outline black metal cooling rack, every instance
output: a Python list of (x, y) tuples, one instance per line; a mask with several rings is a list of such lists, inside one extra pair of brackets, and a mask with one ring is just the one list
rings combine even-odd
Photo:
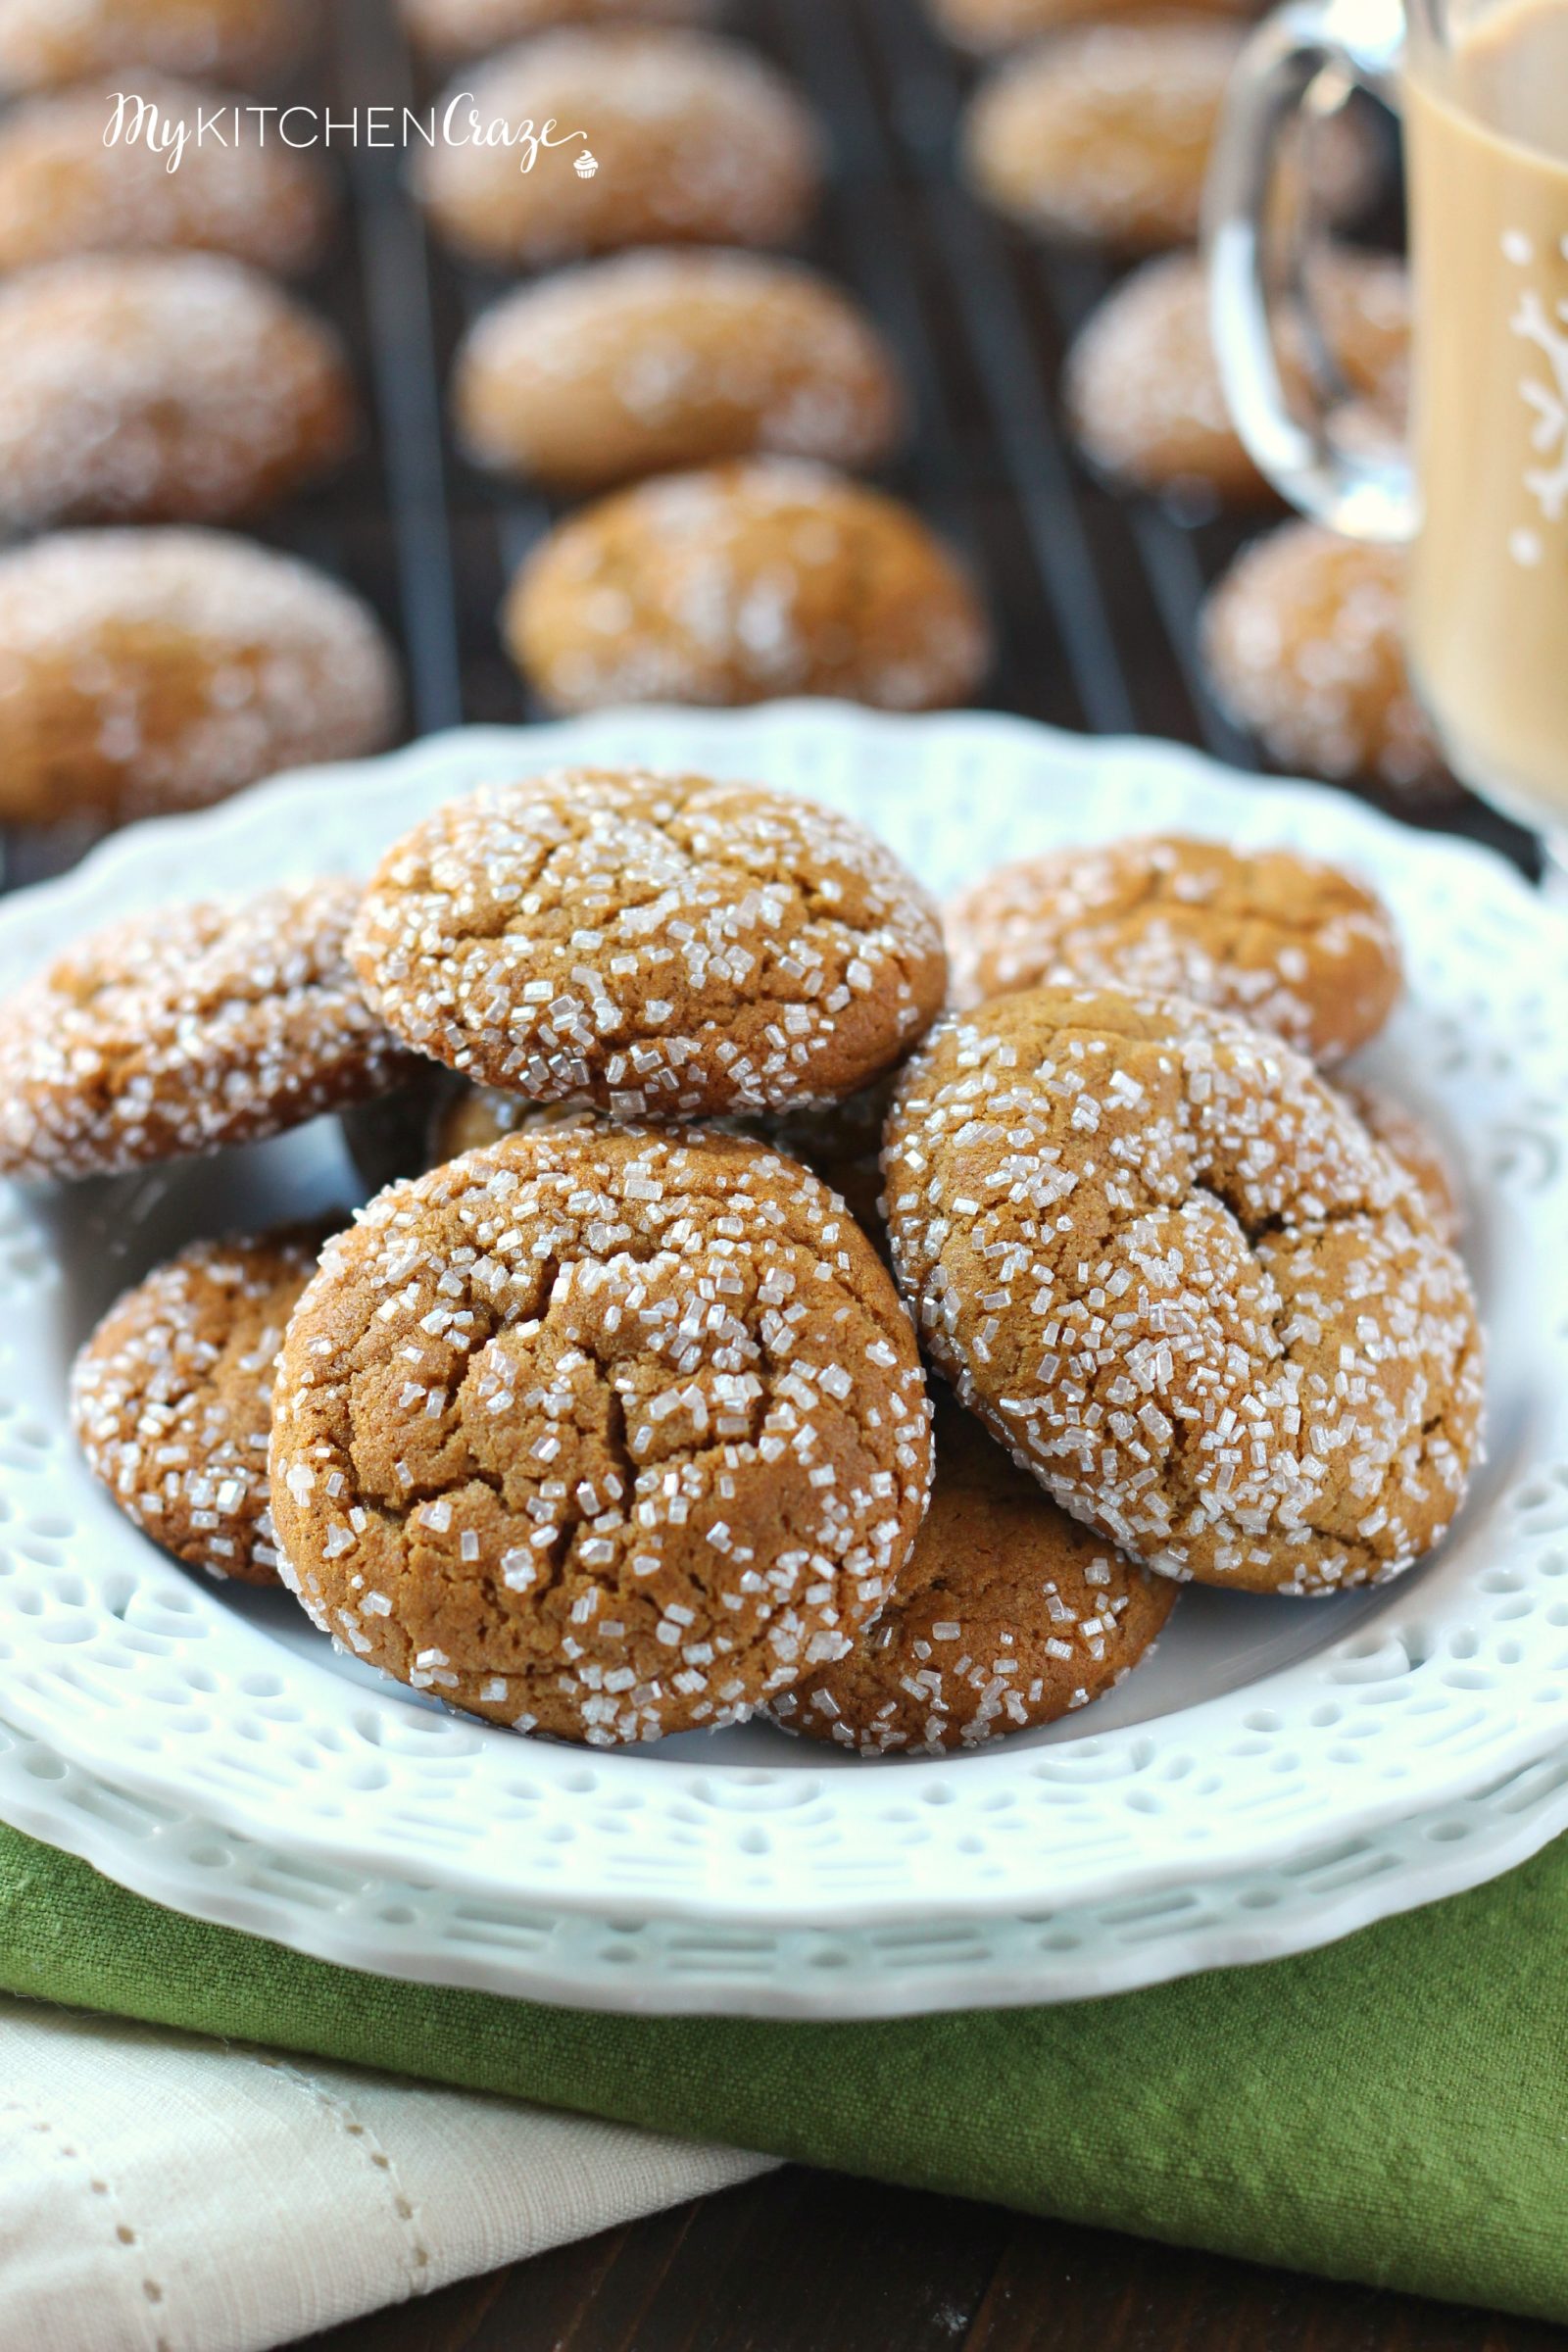
[[(1066, 346), (1114, 274), (1097, 255), (1043, 247), (1005, 228), (966, 196), (954, 169), (956, 122), (973, 71), (933, 33), (917, 0), (733, 0), (725, 28), (776, 61), (802, 87), (826, 126), (832, 176), (808, 256), (861, 297), (900, 353), (915, 399), (916, 428), (909, 451), (882, 477), (966, 553), (987, 589), (1001, 649), (984, 702), (1071, 728), (1151, 733), (1192, 742), (1243, 767), (1257, 760), (1205, 692), (1196, 647), (1201, 594), (1252, 526), (1229, 517), (1192, 524), (1154, 503), (1113, 497), (1078, 466), (1060, 425), (1056, 386)], [(362, 146), (333, 152), (346, 203), (332, 261), (308, 291), (349, 339), (368, 414), (357, 462), (327, 490), (270, 516), (257, 532), (355, 584), (383, 614), (406, 659), (411, 732), (536, 716), (499, 642), (495, 617), (508, 578), (556, 514), (549, 501), (479, 475), (457, 455), (445, 428), (449, 368), (460, 333), (504, 282), (453, 263), (428, 236), (407, 189), (404, 153)], [(438, 87), (411, 55), (390, 0), (330, 0), (322, 54), (296, 95), (332, 110), (430, 102)], [(1527, 838), (1471, 804), (1402, 812), (1471, 831), (1528, 858)], [(11, 864), (12, 879), (60, 861), (35, 849)]]

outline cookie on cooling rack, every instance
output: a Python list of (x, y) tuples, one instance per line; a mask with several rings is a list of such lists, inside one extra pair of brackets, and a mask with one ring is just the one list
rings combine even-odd
[(441, 103), (462, 99), (459, 119), (557, 126), (529, 171), (519, 171), (517, 150), (471, 141), (441, 144), (416, 159), (416, 187), (440, 235), (471, 259), (501, 268), (532, 268), (635, 245), (696, 242), (762, 247), (791, 243), (814, 208), (821, 172), (820, 145), (813, 119), (790, 83), (759, 56), (733, 42), (679, 28), (587, 28), (545, 33), (490, 59)]
[(1346, 539), (1313, 522), (1288, 523), (1246, 547), (1209, 596), (1202, 620), (1202, 644), (1210, 684), (1219, 703), (1236, 723), (1255, 735), (1275, 763), (1287, 769), (1335, 780), (1364, 777), (1398, 790), (1441, 790), (1448, 780), (1442, 751), (1410, 683), (1403, 647), (1402, 614), (1406, 564), (1403, 550)]
[[(1203, 17), (1173, 15), (1076, 25), (1002, 66), (983, 83), (970, 105), (963, 131), (964, 169), (978, 195), (1001, 212), (1049, 237), (1102, 241), (1129, 251), (1192, 244), (1198, 233), (1208, 155), (1225, 90), (1246, 37), (1244, 28)], [(1372, 153), (1357, 122), (1338, 116), (1317, 126), (1310, 167), (1313, 195), (1329, 218), (1344, 218), (1364, 202), (1373, 180)]]
[(742, 705), (797, 693), (837, 697), (898, 710), (938, 708), (967, 699), (991, 666), (991, 639), (983, 610), (965, 570), (912, 510), (874, 490), (805, 463), (772, 459), (662, 477), (605, 499), (559, 523), (525, 564), (508, 599), (503, 624), (510, 651), (542, 700), (564, 712), (650, 699), (710, 706)]
[(704, 23), (717, 13), (717, 0), (401, 0), (401, 14), (413, 39), (423, 52), (440, 60), (477, 56), (529, 35), (565, 26), (651, 24), (692, 24)]
[(956, 896), (946, 913), (956, 1000), (966, 1005), (1051, 981), (1180, 995), (1236, 1014), (1277, 1033), (1319, 1062), (1332, 1063), (1358, 1050), (1382, 1029), (1397, 998), (1402, 973), (1394, 920), (1374, 892), (1344, 870), (1285, 848), (1247, 853), (1185, 835), (1152, 835), (1071, 847), (997, 868)]
[[(177, 249), (216, 252), (278, 274), (293, 275), (312, 268), (321, 253), (331, 213), (329, 189), (316, 158), (264, 137), (236, 94), (139, 73), (135, 93), (156, 109), (160, 125), (187, 133), (177, 171), (169, 171), (167, 155), (141, 139), (105, 146), (106, 102), (98, 87), (77, 88), (20, 101), (0, 122), (0, 270), (11, 270), (79, 253)], [(223, 145), (196, 136), (198, 117), (223, 117)]]
[(311, 43), (315, 14), (308, 0), (0, 0), (0, 95), (86, 80), (127, 68), (229, 80), (246, 89), (270, 79), (298, 61)]
[(224, 533), (170, 528), (64, 532), (0, 555), (0, 817), (26, 824), (81, 816), (111, 822), (204, 805), (283, 768), (369, 754), (390, 740), (399, 711), (399, 685), (391, 649), (368, 608), (336, 581), (290, 558)]
[(1481, 1444), (1482, 1344), (1470, 1283), (1410, 1180), (1304, 1059), (1273, 1037), (1184, 1000), (1047, 987), (1001, 999), (941, 1023), (902, 1073), (886, 1134), (884, 1167), (893, 1261), (927, 1347), (967, 1401), (1068, 1510), (1163, 1573), (1243, 1590), (1313, 1594), (1385, 1580), (1407, 1568), (1436, 1543), (1460, 1503)]
[(263, 1138), (393, 1084), (407, 1057), (365, 1002), (346, 957), (346, 938), (361, 896), (357, 883), (324, 880), (235, 899), (214, 899), (132, 915), (81, 942), (0, 1004), (0, 1173), (27, 1178), (73, 1178), (115, 1173)]
[[(992, 55), (1022, 46), (1080, 20), (1128, 15), (1138, 17), (1150, 14), (1150, 0), (926, 0), (928, 11), (938, 29), (956, 45), (979, 55)], [(1246, 17), (1251, 14), (1251, 0), (1186, 0), (1187, 14)]]
[(163, 254), (78, 256), (21, 272), (0, 287), (0, 518), (29, 529), (64, 520), (219, 520), (256, 511), (329, 469), (346, 456), (355, 429), (353, 389), (337, 339), (319, 320), (259, 272), (216, 254)]
[(286, 1334), (275, 1393), (270, 1481), (286, 1578), (316, 1622), (370, 1663), (456, 1705), (520, 1728), (604, 1745), (735, 1721), (844, 1645), (885, 1599), (915, 1540), (930, 1478), (929, 1414), (915, 1338), (880, 1261), (827, 1187), (763, 1144), (703, 1130), (654, 1131), (597, 1125), (516, 1135), (379, 1196), (353, 1230), (331, 1242)]
[(464, 1074), (542, 1102), (591, 1099), (622, 1116), (687, 1117), (840, 1099), (888, 1069), (937, 1016), (948, 971), (935, 906), (891, 853), (854, 821), (794, 795), (700, 778), (625, 770), (567, 769), (491, 787), (439, 808), (388, 852), (368, 887), (350, 948), (369, 999), (406, 1042)]
[(1170, 1614), (1179, 1590), (1170, 1579), (1152, 1575), (1069, 1516), (961, 1408), (938, 1398), (934, 1417), (935, 1470), (928, 1515), (890, 1600), (840, 1660), (815, 1669), (768, 1704), (770, 1718), (792, 1732), (867, 1756), (972, 1749), (999, 1736), (1048, 1723), (1103, 1695), (1148, 1654)]
[(71, 1386), (72, 1421), (89, 1467), (134, 1523), (175, 1556), (218, 1577), (261, 1585), (277, 1584), (277, 1554), (270, 1513), (268, 1463), (274, 1365), (289, 1317), (316, 1266), (320, 1235), (288, 1232), (193, 1244), (124, 1294), (99, 1324), (75, 1359)]
[(817, 459), (850, 466), (874, 466), (887, 455), (903, 427), (904, 402), (896, 364), (873, 324), (847, 295), (802, 265), (742, 253), (663, 250), (621, 255), (516, 289), (477, 320), (458, 356), (454, 395), (460, 436), (476, 462), (566, 493), (590, 491), (647, 474), (760, 453)]

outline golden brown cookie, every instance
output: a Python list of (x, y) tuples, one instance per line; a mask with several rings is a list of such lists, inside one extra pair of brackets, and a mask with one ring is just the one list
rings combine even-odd
[(332, 1242), (287, 1331), (277, 1382), (270, 1477), (285, 1574), (316, 1622), (372, 1664), (458, 1706), (526, 1729), (601, 1746), (737, 1720), (818, 1660), (834, 1657), (886, 1597), (918, 1531), (930, 1477), (928, 1411), (915, 1339), (881, 1263), (826, 1187), (766, 1146), (698, 1130), (664, 1133), (606, 1126), (514, 1136), (379, 1196), (352, 1232)]
[(1203, 614), (1202, 643), (1211, 689), (1233, 722), (1254, 734), (1279, 766), (1329, 779), (1367, 777), (1399, 789), (1442, 786), (1446, 773), (1441, 750), (1409, 681), (1401, 636), (1405, 561), (1402, 550), (1341, 538), (1318, 524), (1297, 520), (1247, 546), (1211, 593)]
[(1366, 885), (1341, 869), (1286, 849), (1245, 852), (1184, 835), (1152, 835), (1067, 848), (992, 870), (952, 900), (945, 918), (956, 1004), (967, 1005), (1049, 981), (1186, 996), (1274, 1031), (1320, 1063), (1339, 1061), (1368, 1042), (1383, 1027), (1397, 998), (1401, 977), (1398, 938), (1387, 908)]
[(0, 518), (25, 528), (63, 520), (217, 520), (247, 514), (289, 494), (342, 460), (354, 437), (354, 396), (342, 352), (331, 330), (257, 271), (215, 254), (79, 256), (22, 272), (0, 288)]
[(66, 1178), (116, 1173), (272, 1135), (339, 1104), (380, 1092), (394, 1082), (406, 1057), (365, 1003), (346, 958), (345, 942), (360, 897), (359, 884), (324, 880), (235, 899), (208, 900), (133, 915), (84, 940), (0, 1004), (0, 1173), (27, 1178)]
[(884, 1166), (894, 1265), (929, 1350), (968, 1402), (1067, 1510), (1162, 1573), (1244, 1590), (1314, 1594), (1393, 1578), (1431, 1548), (1457, 1510), (1481, 1443), (1482, 1344), (1470, 1283), (1408, 1178), (1303, 1058), (1273, 1037), (1183, 1000), (1042, 987), (945, 1020), (905, 1068), (887, 1128)]
[[(1160, 14), (1157, 0), (927, 0), (927, 8), (938, 29), (957, 45), (978, 55), (991, 55), (1029, 43), (1077, 21), (1128, 15), (1142, 17)], [(1247, 17), (1253, 13), (1252, 0), (1177, 0), (1185, 13)]]
[(793, 795), (697, 777), (573, 768), (493, 786), (440, 808), (388, 852), (368, 888), (350, 947), (368, 995), (399, 1036), (451, 1068), (541, 1102), (591, 1099), (620, 1116), (683, 1117), (839, 1099), (890, 1067), (938, 1013), (948, 973), (935, 906), (888, 850), (852, 820)]
[(394, 732), (400, 699), (395, 662), (375, 619), (356, 596), (301, 563), (221, 533), (169, 529), (63, 533), (0, 556), (0, 813), (6, 821), (40, 822), (81, 814), (111, 821), (204, 805), (282, 768), (377, 751)]
[[(1065, 401), (1075, 439), (1090, 464), (1120, 487), (1180, 496), (1205, 491), (1227, 506), (1268, 503), (1275, 496), (1244, 448), (1230, 416), (1210, 339), (1206, 276), (1198, 255), (1183, 252), (1152, 259), (1113, 288), (1087, 321), (1071, 349), (1065, 373)], [(1313, 304), (1350, 396), (1365, 404), (1393, 441), (1402, 432), (1408, 358), (1409, 299), (1405, 266), (1392, 257), (1342, 250), (1319, 256), (1311, 273)], [(1301, 362), (1287, 362), (1298, 398), (1304, 380)]]
[[(759, 56), (729, 41), (679, 29), (646, 27), (639, 30), (590, 29), (551, 32), (506, 51), (466, 76), (440, 104), (444, 115), (458, 98), (457, 126), (478, 123), (473, 135), (421, 152), (416, 161), (416, 185), (440, 235), (477, 262), (532, 268), (634, 245), (687, 242), (755, 246), (786, 245), (800, 233), (815, 203), (821, 171), (820, 145), (812, 118), (790, 83)], [(556, 126), (529, 169), (520, 169), (518, 148), (483, 143), (483, 127), (497, 122)], [(577, 169), (591, 155), (593, 172)]]
[(1049, 1723), (1103, 1695), (1148, 1654), (1178, 1597), (1173, 1580), (1150, 1574), (1063, 1512), (971, 1416), (940, 1396), (934, 1400), (935, 1470), (928, 1515), (890, 1599), (842, 1659), (819, 1668), (770, 1701), (766, 1712), (784, 1729), (871, 1757), (897, 1752), (931, 1755), (976, 1747), (1001, 1735)]
[(897, 367), (875, 327), (854, 302), (828, 281), (799, 265), (742, 253), (665, 250), (616, 256), (515, 290), (479, 319), (459, 352), (453, 395), (460, 435), (475, 462), (568, 493), (598, 490), (622, 480), (726, 458), (766, 454), (821, 459), (853, 467), (880, 463), (899, 437), (905, 411)]
[(291, 1232), (193, 1244), (124, 1294), (99, 1324), (75, 1359), (71, 1386), (72, 1421), (89, 1467), (133, 1523), (174, 1555), (217, 1576), (259, 1585), (277, 1584), (277, 1554), (269, 1506), (268, 1461), (274, 1364), (289, 1317), (316, 1266), (319, 1237)]
[(974, 588), (955, 558), (911, 510), (878, 492), (800, 462), (772, 459), (662, 477), (603, 500), (556, 526), (519, 572), (503, 614), (508, 647), (536, 693), (561, 711), (656, 699), (702, 705), (741, 705), (792, 694), (834, 696), (893, 709), (918, 710), (961, 702), (978, 687), (991, 662), (990, 633)]
[[(969, 107), (963, 133), (964, 171), (979, 196), (1008, 217), (1050, 237), (1101, 240), (1131, 251), (1193, 243), (1198, 233), (1207, 159), (1223, 94), (1244, 41), (1245, 29), (1208, 17), (1171, 15), (1075, 25), (999, 68), (982, 85)], [(1364, 200), (1371, 183), (1371, 156), (1356, 122), (1333, 117), (1317, 127), (1309, 175), (1315, 197), (1328, 217), (1342, 218)]]
[(1463, 1234), (1464, 1218), (1459, 1180), (1449, 1156), (1430, 1128), (1400, 1100), (1382, 1085), (1342, 1083), (1340, 1090), (1374, 1139), (1390, 1152), (1414, 1184), (1440, 1236), (1456, 1249)]
[[(135, 95), (155, 111), (144, 120), (128, 107), (122, 135), (105, 145), (112, 119), (98, 83), (21, 102), (0, 122), (0, 270), (11, 270), (83, 252), (181, 249), (215, 252), (279, 274), (295, 274), (313, 267), (324, 243), (331, 209), (326, 181), (315, 157), (263, 136), (237, 95), (137, 73)], [(153, 122), (159, 138), (184, 131), (177, 169), (169, 170), (170, 149), (150, 142)], [(198, 122), (220, 115), (221, 139), (197, 135)]]
[(131, 67), (233, 81), (245, 89), (272, 78), (298, 60), (311, 44), (314, 12), (308, 0), (0, 0), (0, 93), (56, 86)]
[(703, 23), (717, 13), (715, 0), (401, 0), (401, 14), (416, 44), (430, 57), (450, 60), (478, 55), (532, 34), (567, 25), (646, 24), (693, 24)]

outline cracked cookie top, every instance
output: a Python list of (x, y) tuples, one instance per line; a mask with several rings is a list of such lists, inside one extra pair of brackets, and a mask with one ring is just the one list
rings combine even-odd
[(998, 868), (954, 898), (946, 916), (956, 1000), (967, 1004), (1051, 980), (1182, 995), (1271, 1029), (1322, 1063), (1333, 1062), (1356, 1051), (1382, 1028), (1398, 995), (1401, 973), (1397, 939), (1390, 913), (1369, 887), (1336, 867), (1284, 849), (1245, 853), (1185, 836), (1150, 836), (1068, 848)]
[(1050, 1722), (1104, 1694), (1147, 1654), (1173, 1608), (1178, 1590), (1170, 1579), (1152, 1575), (1063, 1512), (968, 1413), (940, 1396), (935, 1405), (936, 1467), (929, 1513), (890, 1601), (841, 1660), (813, 1671), (768, 1704), (771, 1719), (790, 1731), (871, 1757), (895, 1752), (935, 1754), (977, 1747), (995, 1737)]
[(798, 797), (695, 777), (585, 769), (557, 772), (488, 789), (440, 808), (388, 853), (370, 885), (351, 943), (358, 970), (389, 1024), (412, 1044), (468, 1076), (541, 1102), (587, 1097), (622, 1117), (680, 1117), (837, 1100), (882, 1073), (929, 1027), (942, 1003), (948, 973), (936, 908), (895, 857), (854, 821)]
[(326, 1109), (381, 1092), (402, 1072), (405, 1054), (367, 1005), (346, 959), (345, 939), (361, 892), (349, 881), (319, 881), (262, 892), (249, 899), (204, 901), (131, 916), (84, 940), (0, 1004), (0, 1173), (24, 1177), (74, 1177), (117, 1173), (278, 1133)]
[(815, 1662), (835, 1656), (886, 1597), (920, 1526), (930, 1475), (929, 1410), (913, 1333), (883, 1267), (837, 1199), (802, 1166), (744, 1137), (597, 1125), (519, 1133), (382, 1194), (326, 1251), (288, 1328), (277, 1380), (270, 1475), (285, 1575), (319, 1627), (400, 1680), (517, 1728), (604, 1745), (738, 1720)]
[(70, 1391), (73, 1422), (88, 1465), (132, 1521), (176, 1556), (215, 1575), (262, 1585), (277, 1584), (277, 1557), (269, 1511), (268, 1462), (274, 1365), (287, 1321), (317, 1263), (318, 1236), (290, 1231), (256, 1238), (197, 1242), (124, 1293), (99, 1324), (76, 1358)]
[(1010, 996), (943, 1022), (903, 1072), (884, 1140), (886, 1194), (895, 1269), (928, 1347), (967, 1401), (1067, 1509), (1165, 1574), (1252, 1590), (1318, 1592), (1392, 1577), (1426, 1552), (1454, 1515), (1479, 1450), (1483, 1348), (1469, 1281), (1409, 1178), (1299, 1054), (1233, 1018), (1180, 1000), (1053, 987)]

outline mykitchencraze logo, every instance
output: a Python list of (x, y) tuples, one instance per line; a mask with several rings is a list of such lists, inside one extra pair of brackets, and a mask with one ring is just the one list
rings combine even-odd
[(584, 142), (575, 167), (583, 178), (597, 171), (582, 129), (561, 130), (554, 117), (537, 125), (530, 117), (514, 121), (480, 115), (473, 92), (459, 92), (441, 106), (422, 110), (389, 105), (355, 107), (340, 112), (302, 105), (227, 104), (170, 114), (138, 94), (113, 91), (103, 144), (107, 147), (140, 145), (164, 157), (169, 172), (176, 172), (190, 147), (237, 148), (251, 136), (262, 147), (270, 141), (296, 150), (335, 146), (388, 148), (474, 146), (516, 150), (519, 172), (530, 172), (542, 151)]

